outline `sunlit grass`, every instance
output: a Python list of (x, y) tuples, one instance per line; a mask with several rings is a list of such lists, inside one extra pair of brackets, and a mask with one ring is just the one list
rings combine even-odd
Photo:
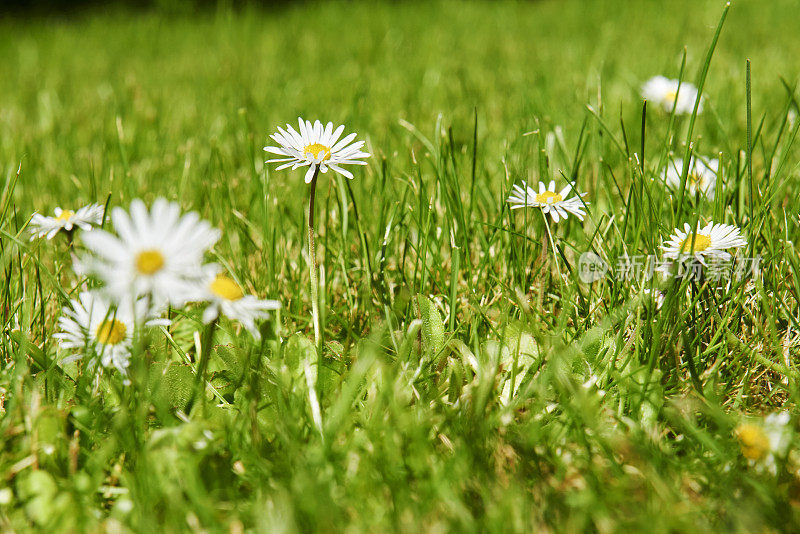
[[(213, 12), (192, 17), (150, 13), (106, 13), (65, 19), (1, 20), (0, 132), (3, 358), (1, 372), (0, 524), (4, 529), (276, 531), (379, 531), (792, 530), (800, 484), (796, 412), (800, 321), (797, 112), (800, 40), (792, 23), (800, 12), (790, 1), (734, 3), (720, 27), (725, 6), (718, 2), (575, 2), (308, 3), (271, 11)], [(234, 323), (222, 320), (210, 343), (198, 309), (172, 309), (171, 323), (137, 345), (128, 387), (111, 371), (98, 379), (64, 357), (53, 338), (60, 309), (85, 286), (73, 272), (67, 239), (29, 242), (24, 227), (31, 213), (95, 203), (126, 207), (139, 196), (149, 203), (160, 195), (198, 212), (223, 233), (209, 258), (222, 264), (245, 292), (283, 303), (257, 341)], [(268, 134), (299, 116), (348, 125), (372, 156), (352, 181), (331, 172), (320, 175), (316, 193), (321, 349), (315, 343), (307, 262), (304, 170), (276, 172), (264, 163)], [(748, 243), (739, 256), (761, 256), (761, 274), (739, 280), (628, 280), (615, 274), (620, 257), (662, 256), (661, 244), (685, 222), (700, 229), (709, 221), (736, 226)], [(577, 183), (587, 216), (556, 221), (535, 208), (512, 210), (506, 201), (514, 183)], [(640, 84), (659, 73), (703, 86), (703, 113), (674, 117), (652, 104), (643, 116)], [(693, 155), (720, 160), (713, 200), (661, 182), (668, 161)], [(579, 257), (591, 250), (612, 269), (594, 284), (581, 281)], [(790, 412), (786, 448), (765, 445), (776, 432), (762, 415), (783, 410)], [(198, 358), (211, 346), (206, 403), (192, 401)], [(656, 305), (644, 288), (661, 290), (664, 303)]]

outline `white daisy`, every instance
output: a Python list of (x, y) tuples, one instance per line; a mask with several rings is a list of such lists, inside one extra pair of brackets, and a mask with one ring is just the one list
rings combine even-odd
[(788, 426), (791, 417), (788, 412), (768, 414), (761, 424), (750, 422), (740, 424), (735, 431), (737, 437), (739, 441), (743, 456), (752, 463), (767, 469), (773, 474), (777, 473), (776, 458), (786, 455), (791, 439), (791, 432)]
[[(567, 199), (566, 196), (573, 190), (574, 184), (569, 184), (557, 193), (555, 181), (551, 181), (547, 187), (540, 181), (538, 193), (523, 181), (521, 186), (514, 184), (512, 193), (507, 200), (511, 205), (511, 209), (517, 209), (527, 207), (540, 207), (545, 214), (549, 213), (555, 222), (567, 218), (570, 212), (583, 222), (585, 214), (583, 207), (584, 202), (577, 196)], [(586, 192), (579, 196), (585, 196)]]
[[(641, 89), (641, 93), (642, 97), (662, 107), (665, 111), (669, 112), (673, 111), (673, 105), (677, 114), (692, 114), (698, 95), (698, 90), (693, 84), (686, 82), (679, 82), (679, 80), (669, 79), (663, 76), (654, 76), (644, 83)], [(702, 99), (698, 106), (698, 113), (702, 112), (703, 104)]]
[[(711, 159), (705, 162), (698, 158), (692, 157), (690, 161), (686, 185), (689, 194), (693, 197), (699, 192), (704, 196), (710, 200), (714, 200), (715, 191), (719, 165), (718, 159)], [(683, 170), (683, 159), (677, 158), (670, 161), (662, 173), (662, 178), (668, 186), (678, 191), (680, 190), (681, 182), (681, 174)]]
[(91, 204), (81, 208), (76, 211), (56, 207), (54, 211), (54, 217), (45, 216), (38, 213), (33, 214), (30, 222), (31, 240), (38, 238), (52, 239), (59, 231), (72, 232), (76, 226), (83, 230), (89, 230), (94, 226), (98, 225), (102, 222), (103, 214), (103, 206), (96, 204)]
[(76, 350), (77, 354), (73, 357), (64, 359), (65, 362), (81, 359), (85, 355), (96, 356), (103, 367), (117, 369), (121, 374), (126, 375), (132, 346), (134, 330), (147, 316), (147, 304), (141, 300), (134, 305), (130, 300), (126, 300), (115, 306), (107, 299), (94, 290), (82, 293), (65, 308), (58, 322), (60, 331), (53, 336), (59, 343), (62, 348)]
[(258, 340), (261, 337), (255, 322), (266, 319), (269, 315), (268, 311), (279, 309), (282, 305), (276, 300), (262, 300), (252, 295), (245, 295), (240, 286), (232, 279), (223, 273), (217, 272), (216, 268), (206, 268), (206, 275), (202, 283), (199, 287), (199, 298), (195, 299), (210, 302), (203, 314), (203, 323), (209, 323), (217, 318), (221, 314), (239, 322)]
[(270, 136), (279, 146), (266, 146), (263, 150), (283, 157), (267, 160), (267, 163), (280, 163), (277, 170), (289, 167), (293, 170), (302, 167), (309, 166), (304, 179), (306, 183), (310, 183), (318, 167), (321, 173), (325, 173), (330, 169), (352, 180), (353, 174), (342, 167), (344, 165), (366, 165), (366, 162), (361, 160), (371, 155), (361, 150), (365, 141), (352, 142), (357, 134), (352, 133), (339, 140), (344, 128), (342, 124), (334, 130), (331, 121), (325, 126), (318, 120), (313, 123), (299, 118), (299, 133), (288, 123), (285, 131), (278, 126), (278, 132)]
[(158, 198), (149, 212), (141, 200), (134, 200), (131, 204), (129, 213), (119, 207), (112, 210), (111, 219), (118, 236), (102, 230), (92, 230), (83, 236), (84, 243), (91, 254), (80, 259), (78, 264), (81, 274), (94, 274), (104, 282), (106, 292), (117, 300), (145, 295), (151, 295), (153, 305), (158, 306), (168, 303), (181, 307), (189, 298), (197, 283), (203, 277), (202, 264), (204, 254), (220, 238), (220, 232), (193, 212), (181, 216), (178, 204)]
[(732, 248), (744, 248), (748, 242), (742, 237), (739, 228), (731, 225), (717, 224), (710, 222), (694, 234), (691, 227), (688, 223), (684, 223), (684, 230), (676, 229), (662, 247), (665, 257), (670, 259), (681, 260), (693, 257), (705, 266), (705, 258), (724, 260), (729, 260), (732, 255), (725, 250)]

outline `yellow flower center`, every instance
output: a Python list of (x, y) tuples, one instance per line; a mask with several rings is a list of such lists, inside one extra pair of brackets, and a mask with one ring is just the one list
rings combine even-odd
[(742, 424), (737, 427), (736, 434), (741, 446), (742, 453), (748, 460), (760, 460), (766, 457), (770, 449), (769, 439), (762, 428), (752, 424)]
[(689, 184), (697, 186), (701, 185), (702, 181), (702, 178), (697, 173), (693, 172), (690, 172), (688, 176), (687, 180)]
[(670, 103), (673, 103), (675, 100), (677, 95), (677, 91), (675, 90), (670, 90), (665, 93), (665, 100)]
[(230, 278), (220, 273), (211, 283), (209, 287), (212, 293), (226, 300), (235, 301), (241, 299), (244, 295), (240, 287)]
[(66, 221), (70, 219), (74, 214), (74, 211), (70, 210), (63, 210), (60, 215), (56, 216), (56, 220), (61, 221)]
[(165, 259), (163, 255), (160, 251), (153, 249), (148, 249), (137, 254), (135, 261), (136, 270), (141, 274), (146, 275), (152, 275), (161, 270), (165, 263)]
[(543, 193), (536, 195), (536, 202), (542, 204), (552, 204), (563, 201), (563, 197), (559, 194), (554, 192), (546, 191)]
[(127, 329), (124, 323), (116, 319), (102, 321), (98, 327), (95, 334), (98, 341), (105, 345), (116, 345), (124, 340), (127, 332)]
[(688, 253), (692, 250), (696, 252), (704, 251), (710, 247), (711, 243), (711, 238), (708, 236), (700, 234), (696, 234), (694, 238), (694, 243), (692, 243), (693, 238), (691, 234), (686, 238), (682, 245), (681, 250), (684, 253)]
[(323, 161), (329, 160), (331, 157), (331, 149), (324, 145), (317, 143), (313, 143), (305, 147), (303, 151), (303, 155), (311, 153), (315, 159), (319, 159), (321, 153), (324, 153)]

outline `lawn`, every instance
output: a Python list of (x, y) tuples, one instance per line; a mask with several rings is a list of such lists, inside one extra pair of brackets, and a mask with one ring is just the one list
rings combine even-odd
[[(794, 0), (689, 1), (566, 0), (433, 2), (287, 2), (285, 6), (204, 11), (93, 9), (69, 14), (0, 17), (0, 232), (2, 335), (0, 369), (0, 527), (3, 531), (270, 532), (792, 531), (800, 529), (800, 259), (798, 108), (800, 9)], [(122, 270), (92, 271), (92, 230), (31, 240), (31, 216), (100, 203), (103, 229), (110, 231), (137, 198), (152, 207), (162, 197), (207, 221), (221, 236), (201, 257), (228, 273), (231, 289), (282, 305), (253, 328), (224, 315), (209, 321), (200, 302), (158, 308), (159, 325), (136, 323), (125, 370), (107, 363), (98, 347), (69, 348), (58, 335), (81, 293), (103, 294)], [(308, 250), (306, 167), (279, 170), (262, 147), (276, 144), (269, 136), (299, 118), (339, 124), (365, 142), (366, 166), (349, 165), (352, 181), (329, 169), (315, 180), (314, 263)], [(708, 255), (693, 275), (631, 273), (631, 261), (664, 256), (669, 238), (688, 223), (696, 238), (677, 237), (677, 254), (711, 247), (700, 230), (711, 222), (729, 224), (745, 244), (728, 244), (736, 259), (759, 258), (759, 269), (715, 276)], [(507, 200), (515, 184), (552, 181), (584, 194), (564, 220), (535, 206), (512, 210)], [(698, 85), (702, 104), (682, 115), (641, 96), (641, 85), (656, 75), (683, 80), (676, 99)], [(711, 189), (703, 190), (692, 166), (673, 163), (690, 155), (717, 162)], [(601, 273), (596, 280), (585, 278), (589, 251)], [(666, 185), (663, 173), (676, 169), (678, 187)], [(189, 241), (176, 238), (172, 252), (178, 257)], [(179, 235), (164, 224), (150, 233)], [(154, 289), (138, 303), (159, 301)]]

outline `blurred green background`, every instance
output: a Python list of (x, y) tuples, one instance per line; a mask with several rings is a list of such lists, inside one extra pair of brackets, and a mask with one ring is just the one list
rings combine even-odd
[[(134, 181), (122, 190), (123, 194), (176, 194), (188, 160), (194, 172), (207, 176), (215, 160), (234, 176), (249, 176), (251, 146), (259, 150), (274, 127), (302, 116), (342, 122), (366, 136), (377, 153), (392, 151), (402, 118), (428, 133), (441, 113), (457, 135), (469, 136), (476, 109), (485, 159), (499, 163), (509, 142), (538, 125), (563, 125), (568, 140), (576, 137), (589, 103), (597, 108), (600, 97), (609, 117), (624, 116), (635, 125), (641, 104), (637, 87), (656, 73), (677, 77), (684, 48), (687, 55), (686, 78), (694, 80), (724, 4), (718, 1), (629, 1), (546, 0), (538, 2), (355, 2), (289, 3), (274, 7), (206, 10), (192, 16), (155, 10), (99, 9), (64, 15), (6, 18), (0, 21), (0, 57), (4, 58), (0, 89), (0, 163), (6, 175), (22, 161), (28, 172), (16, 192), (48, 202), (50, 195), (76, 192), (86, 198), (107, 192), (126, 164)], [(742, 135), (744, 120), (744, 74), (746, 58), (753, 60), (753, 115), (782, 113), (768, 103), (787, 99), (781, 79), (793, 87), (798, 78), (800, 47), (797, 1), (740, 0), (733, 5), (712, 65), (706, 89), (709, 107), (700, 124), (711, 126), (709, 149), (716, 150), (719, 139)]]

